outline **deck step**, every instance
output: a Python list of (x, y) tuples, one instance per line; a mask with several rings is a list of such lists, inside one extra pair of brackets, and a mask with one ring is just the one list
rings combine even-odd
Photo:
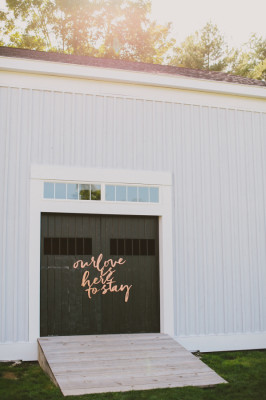
[(61, 390), (64, 396), (109, 392), (117, 392), (133, 390), (141, 390), (174, 387), (193, 386), (206, 387), (227, 382), (215, 372), (168, 335), (162, 334), (125, 334), (121, 335), (101, 335), (46, 337), (38, 338), (39, 362), (41, 367)]

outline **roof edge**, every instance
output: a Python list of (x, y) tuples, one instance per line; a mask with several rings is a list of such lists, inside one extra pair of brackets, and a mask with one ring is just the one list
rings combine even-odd
[[(266, 98), (266, 91), (260, 89), (266, 88), (266, 83), (261, 81), (256, 81), (256, 84), (250, 84), (239, 82), (225, 80), (213, 79), (209, 77), (208, 71), (190, 70), (179, 67), (165, 66), (154, 64), (137, 63), (83, 56), (77, 56), (55, 53), (37, 52), (33, 50), (29, 50), (0, 47), (0, 69), (9, 71), (70, 77), (126, 83), (153, 86), (167, 87), (186, 90), (192, 90), (261, 98)], [(193, 76), (187, 71), (199, 72), (200, 76)], [(226, 74), (222, 73), (222, 75), (229, 76)]]

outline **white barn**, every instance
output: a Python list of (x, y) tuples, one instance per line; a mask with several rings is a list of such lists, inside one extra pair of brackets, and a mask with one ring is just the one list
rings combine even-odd
[[(0, 51), (0, 275), (0, 360), (37, 360), (37, 338), (41, 336), (95, 333), (162, 332), (174, 337), (189, 350), (211, 351), (266, 348), (266, 83), (216, 72), (197, 71), (181, 68), (42, 52), (2, 47)], [(124, 266), (117, 266), (118, 287), (110, 280), (108, 290), (103, 288), (105, 281), (96, 280), (94, 289), (81, 274), (82, 267), (73, 268), (73, 263), (81, 259), (85, 262), (100, 254), (103, 258), (128, 261)]]

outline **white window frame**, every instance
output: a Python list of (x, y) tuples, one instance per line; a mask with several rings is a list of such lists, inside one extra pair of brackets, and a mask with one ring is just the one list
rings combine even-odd
[[(173, 271), (172, 224), (172, 173), (165, 172), (100, 169), (77, 168), (57, 166), (37, 165), (31, 165), (30, 201), (30, 226), (29, 249), (29, 342), (35, 342), (40, 335), (40, 253), (41, 231), (41, 212), (62, 213), (73, 213), (119, 215), (151, 215), (159, 217), (159, 259), (160, 281), (160, 332), (174, 336), (174, 314)], [(106, 184), (121, 184), (150, 185), (159, 187), (159, 203), (120, 202), (102, 201), (88, 201), (43, 199), (43, 182), (48, 180), (64, 182), (84, 182)]]

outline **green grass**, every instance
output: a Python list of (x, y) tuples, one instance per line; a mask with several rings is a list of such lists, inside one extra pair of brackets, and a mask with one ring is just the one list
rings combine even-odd
[[(137, 399), (160, 400), (221, 400), (266, 400), (266, 351), (241, 351), (237, 352), (225, 352), (201, 354), (200, 358), (226, 380), (230, 383), (224, 384), (209, 388), (199, 388), (191, 387), (142, 391), (135, 391), (120, 393), (112, 393), (78, 396), (70, 396), (66, 399), (73, 400), (133, 400)], [(0, 400), (49, 400), (64, 399), (59, 389), (55, 387), (36, 362), (25, 362), (19, 365), (12, 366), (12, 363), (0, 363)]]

